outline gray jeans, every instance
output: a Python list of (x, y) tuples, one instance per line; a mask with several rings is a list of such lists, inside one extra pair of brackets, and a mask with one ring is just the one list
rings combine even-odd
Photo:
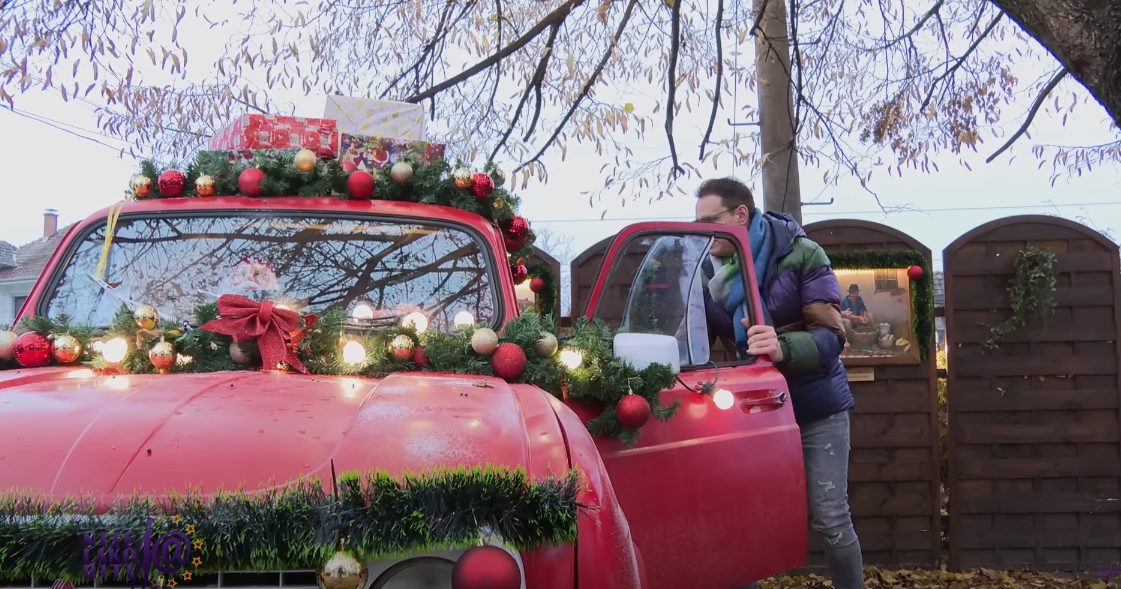
[[(838, 589), (862, 589), (864, 585), (862, 556), (859, 541), (852, 523), (848, 501), (848, 475), (850, 444), (850, 414), (846, 411), (835, 414), (803, 427), (801, 433), (811, 528), (823, 538), (825, 562), (834, 587)], [(742, 589), (755, 589), (757, 585), (752, 583)]]

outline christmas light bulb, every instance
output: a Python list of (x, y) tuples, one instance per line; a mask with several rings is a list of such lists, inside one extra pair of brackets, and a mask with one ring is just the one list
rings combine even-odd
[(372, 305), (366, 302), (359, 302), (351, 309), (351, 317), (358, 320), (373, 320), (375, 311)]
[(343, 360), (348, 364), (355, 365), (359, 365), (365, 362), (367, 355), (365, 347), (359, 342), (351, 340), (347, 342), (342, 349)]
[(581, 350), (570, 348), (566, 348), (560, 352), (560, 361), (564, 366), (570, 370), (578, 368), (583, 363), (583, 354)]
[(476, 322), (474, 315), (470, 312), (465, 310), (457, 313), (454, 317), (453, 322), (457, 328), (465, 328), (473, 326)]
[(418, 311), (407, 314), (403, 319), (401, 325), (408, 327), (410, 326), (414, 328), (418, 334), (425, 332), (429, 325), (429, 318), (423, 313)]
[(128, 343), (126, 339), (122, 337), (115, 337), (103, 343), (101, 347), (101, 355), (106, 361), (112, 364), (116, 364), (122, 361), (128, 353)]
[(713, 397), (713, 401), (717, 408), (724, 410), (728, 410), (734, 405), (735, 401), (734, 395), (726, 389), (722, 388), (714, 392)]

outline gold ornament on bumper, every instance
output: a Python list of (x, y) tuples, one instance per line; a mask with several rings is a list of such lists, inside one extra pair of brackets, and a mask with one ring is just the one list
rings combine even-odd
[(176, 353), (172, 343), (165, 341), (160, 341), (153, 346), (149, 352), (148, 356), (151, 363), (156, 368), (162, 373), (166, 373), (176, 362)]
[(358, 589), (364, 586), (367, 578), (367, 571), (365, 566), (351, 555), (343, 551), (338, 551), (322, 567), (317, 576), (317, 583), (321, 589)]
[(415, 345), (414, 341), (407, 335), (402, 334), (394, 337), (390, 344), (390, 351), (397, 360), (405, 361), (411, 359), (414, 351)]
[(213, 177), (209, 175), (201, 175), (195, 180), (195, 185), (197, 196), (206, 197), (214, 196), (216, 194), (215, 181)]
[(74, 336), (67, 334), (63, 334), (54, 337), (51, 346), (51, 354), (56, 361), (62, 364), (68, 364), (77, 360), (81, 352), (81, 344)]
[(559, 344), (558, 339), (551, 333), (546, 332), (542, 334), (540, 338), (534, 343), (534, 351), (539, 357), (546, 358), (551, 357), (557, 352)]
[(156, 309), (150, 305), (139, 305), (134, 311), (133, 316), (138, 327), (145, 330), (151, 330), (155, 328), (159, 319)]
[(457, 188), (464, 189), (470, 188), (473, 184), (472, 173), (469, 169), (460, 167), (455, 170), (452, 175), (454, 184)]
[(301, 149), (294, 155), (294, 164), (297, 170), (303, 173), (308, 173), (314, 170), (316, 166), (317, 160), (316, 154), (313, 151), (306, 149)]
[(470, 342), (472, 349), (478, 354), (482, 356), (489, 356), (493, 354), (497, 348), (499, 343), (497, 334), (492, 329), (483, 327), (476, 330), (472, 335)]
[(145, 198), (151, 194), (152, 184), (151, 178), (140, 174), (133, 176), (130, 182), (130, 187), (135, 198)]

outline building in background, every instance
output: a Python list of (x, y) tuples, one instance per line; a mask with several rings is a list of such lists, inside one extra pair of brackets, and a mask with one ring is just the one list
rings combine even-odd
[(58, 212), (49, 208), (43, 214), (43, 235), (36, 240), (18, 247), (4, 241), (0, 241), (0, 324), (11, 325), (13, 321), (46, 265), (52, 255), (65, 235), (67, 227), (60, 231), (58, 225)]

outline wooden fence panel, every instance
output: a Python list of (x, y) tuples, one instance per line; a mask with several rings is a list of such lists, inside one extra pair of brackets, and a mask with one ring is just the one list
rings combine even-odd
[[(849, 495), (856, 528), (861, 541), (866, 563), (889, 566), (932, 566), (941, 561), (941, 485), (935, 350), (931, 333), (929, 354), (919, 364), (871, 367), (873, 380), (850, 382), (855, 401), (852, 425)], [(909, 236), (885, 225), (855, 220), (832, 220), (807, 225), (805, 229), (809, 237), (824, 247), (827, 253), (868, 251), (915, 250), (923, 256), (928, 277), (932, 279), (930, 250)], [(819, 540), (811, 534), (810, 566), (818, 566), (822, 561)]]
[[(1094, 570), (1121, 560), (1121, 327), (1121, 270), (1117, 246), (1101, 235), (1077, 223), (1054, 217), (1023, 216), (1002, 219), (980, 226), (956, 240), (944, 251), (949, 385), (949, 422), (950, 566), (955, 569), (979, 567), (1025, 567), (1056, 570)], [(1057, 254), (1057, 309), (1045, 325), (1035, 321), (1005, 337), (997, 349), (987, 352), (982, 347), (991, 327), (1010, 315), (1008, 286), (1018, 253), (1028, 244)]]

